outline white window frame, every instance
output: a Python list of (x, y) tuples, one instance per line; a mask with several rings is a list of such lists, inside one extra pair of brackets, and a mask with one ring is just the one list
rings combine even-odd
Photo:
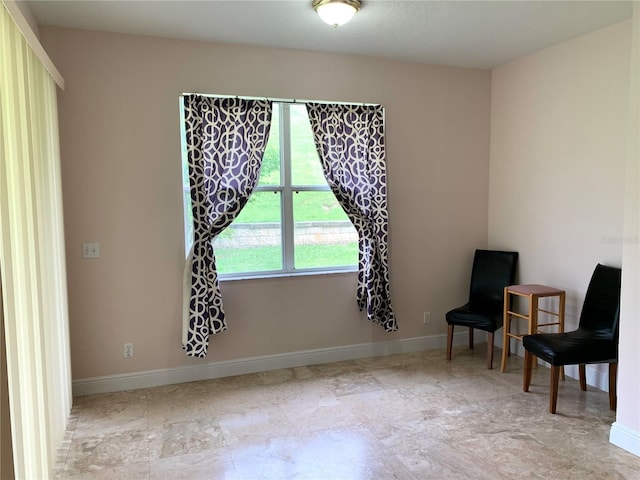
[[(300, 192), (332, 192), (328, 184), (320, 185), (292, 185), (292, 167), (290, 117), (290, 105), (297, 102), (278, 100), (273, 100), (273, 108), (280, 108), (279, 122), (280, 140), (279, 148), (280, 156), (280, 185), (257, 185), (252, 194), (263, 192), (275, 192), (281, 195), (281, 226), (282, 269), (266, 271), (256, 271), (236, 273), (218, 273), (218, 279), (223, 280), (239, 280), (251, 278), (266, 278), (305, 275), (358, 272), (358, 258), (353, 265), (310, 268), (295, 268), (294, 214), (293, 201), (294, 195)], [(193, 242), (193, 225), (189, 222), (191, 205), (188, 173), (184, 172), (184, 164), (187, 158), (184, 127), (184, 111), (182, 105), (180, 109), (181, 119), (183, 189), (183, 215), (185, 231), (185, 246), (188, 256)]]

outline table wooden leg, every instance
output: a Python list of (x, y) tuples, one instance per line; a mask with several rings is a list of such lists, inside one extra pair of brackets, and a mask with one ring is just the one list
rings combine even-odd
[(510, 315), (506, 312), (508, 312), (508, 300), (506, 299), (508, 294), (505, 287), (505, 302), (503, 324), (503, 345), (501, 363), (501, 372), (504, 373), (506, 368), (506, 363), (509, 352), (510, 342), (509, 338), (510, 326)]
[[(529, 329), (528, 331), (529, 335), (538, 333), (538, 303), (539, 299), (537, 295), (532, 294), (529, 298)], [(537, 360), (533, 363), (532, 368), (538, 368), (538, 362)]]

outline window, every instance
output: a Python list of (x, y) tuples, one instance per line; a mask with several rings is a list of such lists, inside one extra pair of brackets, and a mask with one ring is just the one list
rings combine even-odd
[[(306, 109), (303, 104), (274, 102), (270, 136), (264, 155), (258, 184), (247, 204), (235, 221), (214, 240), (217, 270), (224, 278), (309, 272), (350, 271), (357, 269), (358, 255), (358, 237), (354, 228), (327, 185), (317, 153)], [(193, 226), (186, 155), (183, 151), (183, 175), (186, 235), (186, 245), (191, 247)]]

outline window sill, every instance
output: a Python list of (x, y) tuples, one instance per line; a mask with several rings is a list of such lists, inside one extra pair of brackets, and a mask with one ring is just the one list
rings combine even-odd
[(243, 274), (219, 276), (219, 282), (230, 282), (259, 279), (268, 279), (294, 277), (300, 277), (326, 275), (347, 274), (357, 273), (359, 271), (355, 266), (338, 270), (313, 270), (290, 272), (269, 272), (253, 274)]

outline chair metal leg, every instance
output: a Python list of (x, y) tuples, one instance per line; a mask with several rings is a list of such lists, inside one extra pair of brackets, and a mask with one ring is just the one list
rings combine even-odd
[(525, 350), (524, 364), (523, 385), (523, 391), (528, 392), (531, 381), (532, 371), (532, 363), (536, 357), (527, 350)]
[(447, 336), (447, 360), (451, 362), (452, 352), (452, 346), (454, 329), (454, 325), (448, 325)]
[(586, 374), (586, 368), (585, 364), (579, 364), (579, 377), (580, 387), (582, 391), (587, 391)]
[(617, 363), (609, 363), (609, 399), (610, 409), (614, 411), (617, 409), (617, 394), (616, 390), (617, 386)]
[(550, 396), (549, 411), (551, 414), (555, 414), (556, 410), (558, 391), (558, 387), (561, 367), (552, 365), (551, 367), (550, 390)]
[(487, 346), (488, 350), (487, 355), (487, 368), (491, 370), (493, 367), (494, 342), (494, 332), (489, 332), (488, 335), (488, 342)]
[(474, 329), (470, 327), (469, 330), (469, 337), (468, 335), (469, 343), (469, 349), (473, 349), (474, 347)]

